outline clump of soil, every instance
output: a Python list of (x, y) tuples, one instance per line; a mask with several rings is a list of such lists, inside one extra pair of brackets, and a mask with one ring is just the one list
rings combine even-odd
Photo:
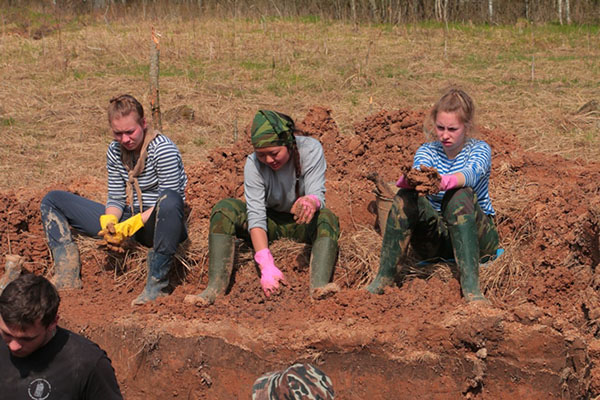
[(422, 195), (434, 194), (440, 192), (441, 177), (436, 168), (421, 165), (419, 169), (413, 168), (406, 166), (401, 169), (402, 173), (405, 175), (407, 183), (415, 188), (418, 193)]

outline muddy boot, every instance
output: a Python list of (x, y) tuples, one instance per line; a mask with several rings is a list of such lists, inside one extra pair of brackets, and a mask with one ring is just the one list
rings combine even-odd
[(337, 242), (329, 237), (322, 237), (315, 240), (312, 247), (310, 262), (310, 290), (311, 296), (315, 299), (323, 299), (332, 295), (339, 291), (339, 286), (334, 283), (330, 283), (337, 255), (338, 247)]
[(172, 259), (172, 255), (165, 255), (150, 249), (147, 256), (147, 280), (145, 288), (137, 298), (132, 301), (131, 305), (141, 305), (154, 300), (159, 297), (167, 296), (169, 294), (166, 290), (169, 284), (168, 275)]
[(207, 287), (203, 292), (197, 295), (186, 295), (184, 302), (201, 306), (209, 305), (213, 304), (217, 296), (225, 293), (230, 281), (233, 268), (235, 245), (235, 240), (233, 236), (224, 234), (212, 233), (209, 236), (209, 266), (208, 275), (209, 281)]
[(457, 264), (460, 276), (460, 282), (463, 295), (467, 302), (478, 301), (482, 301), (487, 302), (480, 289), (479, 278), (479, 249), (477, 233), (477, 227), (474, 215), (460, 215), (456, 224), (450, 224), (448, 228), (453, 247), (455, 259)]
[(22, 268), (23, 262), (23, 257), (16, 255), (7, 255), (6, 258), (5, 270), (4, 274), (0, 280), (0, 295), (8, 284), (20, 276)]
[(54, 259), (54, 277), (52, 278), (52, 282), (57, 289), (82, 289), (82, 281), (80, 276), (81, 268), (79, 251), (77, 245), (72, 242), (67, 243), (50, 249)]
[(408, 249), (410, 241), (410, 231), (399, 226), (390, 220), (391, 214), (387, 222), (382, 244), (379, 269), (377, 274), (373, 281), (367, 286), (367, 290), (374, 294), (383, 294), (385, 287), (392, 286), (395, 282), (397, 271), (397, 265), (404, 257)]

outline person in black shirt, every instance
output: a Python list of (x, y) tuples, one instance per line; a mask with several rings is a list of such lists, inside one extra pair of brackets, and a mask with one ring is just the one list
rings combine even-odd
[(122, 396), (110, 361), (105, 352), (94, 343), (83, 337), (58, 326), (58, 310), (60, 298), (56, 289), (46, 278), (30, 274), (21, 276), (9, 284), (0, 296), (0, 335), (3, 339), (0, 343), (0, 391), (4, 400), (30, 399), (39, 400), (67, 399), (72, 400), (122, 400)]

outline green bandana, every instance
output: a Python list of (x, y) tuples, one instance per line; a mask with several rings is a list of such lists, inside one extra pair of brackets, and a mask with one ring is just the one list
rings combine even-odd
[(251, 129), (251, 140), (254, 148), (261, 148), (275, 146), (288, 146), (294, 143), (295, 139), (293, 134), (294, 130), (294, 121), (288, 116), (274, 111), (266, 110), (259, 110), (254, 118)]

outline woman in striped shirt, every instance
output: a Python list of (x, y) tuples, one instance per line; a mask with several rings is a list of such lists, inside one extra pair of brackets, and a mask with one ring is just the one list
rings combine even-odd
[(55, 269), (54, 284), (60, 289), (76, 289), (81, 287), (79, 251), (71, 236), (70, 227), (89, 236), (102, 235), (111, 248), (118, 248), (129, 236), (150, 249), (148, 253), (148, 274), (145, 289), (131, 304), (142, 304), (166, 294), (170, 265), (179, 243), (188, 238), (184, 220), (184, 204), (187, 179), (179, 150), (170, 139), (156, 131), (149, 132), (142, 105), (131, 95), (121, 95), (111, 100), (108, 110), (108, 119), (114, 138), (107, 150), (108, 196), (106, 206), (65, 191), (50, 191), (41, 202), (41, 212), (44, 230), (54, 259)]
[(413, 168), (424, 166), (436, 168), (441, 176), (439, 192), (425, 197), (419, 195), (403, 176), (395, 183), (400, 189), (395, 197), (389, 214), (383, 239), (379, 270), (375, 279), (367, 288), (370, 292), (380, 294), (395, 281), (397, 264), (406, 256), (409, 244), (421, 259), (454, 258), (458, 266), (462, 293), (467, 301), (486, 300), (481, 292), (479, 282), (479, 262), (481, 258), (489, 258), (495, 256), (498, 246), (498, 235), (493, 219), (495, 213), (489, 197), (488, 186), (491, 167), (491, 148), (486, 142), (472, 138), (474, 110), (472, 99), (463, 90), (452, 88), (444, 94), (434, 106), (426, 123), (432, 126), (438, 140), (422, 145), (415, 154)]

